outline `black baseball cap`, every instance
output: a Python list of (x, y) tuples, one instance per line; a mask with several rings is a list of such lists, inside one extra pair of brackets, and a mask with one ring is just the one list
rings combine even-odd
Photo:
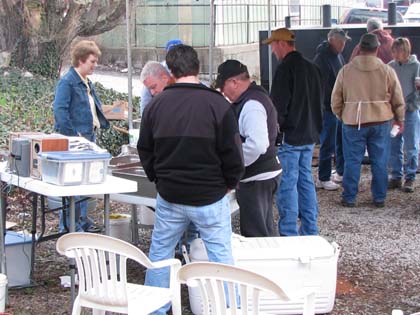
[(240, 62), (239, 61), (230, 59), (231, 60), (226, 60), (226, 61), (219, 65), (218, 70), (217, 79), (216, 77), (215, 87), (218, 88), (222, 88), (224, 85), (225, 81), (232, 77), (236, 76), (243, 73), (247, 73), (248, 75), (248, 71), (247, 67)]

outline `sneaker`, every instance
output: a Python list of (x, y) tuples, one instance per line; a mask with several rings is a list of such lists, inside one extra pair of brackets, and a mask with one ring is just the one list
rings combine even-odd
[(320, 188), (327, 190), (332, 191), (336, 190), (340, 188), (340, 185), (337, 184), (330, 180), (328, 181), (322, 181), (318, 180), (315, 187)]
[(348, 207), (352, 208), (355, 207), (355, 203), (353, 202), (349, 202), (344, 199), (341, 200), (341, 205), (344, 207)]
[(404, 183), (403, 187), (403, 191), (406, 192), (414, 192), (414, 180), (410, 179), (407, 179)]
[(388, 189), (398, 189), (402, 187), (402, 180), (400, 179), (390, 179), (388, 182)]
[(102, 231), (102, 229), (98, 226), (94, 224), (91, 225), (84, 230), (85, 232), (94, 233), (98, 233)]
[(374, 201), (373, 203), (376, 208), (384, 208), (385, 206), (385, 201)]
[(332, 174), (331, 178), (333, 182), (338, 183), (342, 183), (343, 180), (343, 176), (342, 176), (335, 172), (335, 173)]

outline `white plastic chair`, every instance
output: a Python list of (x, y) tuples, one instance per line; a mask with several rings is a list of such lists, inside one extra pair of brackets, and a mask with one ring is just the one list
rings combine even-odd
[[(92, 308), (94, 314), (105, 314), (105, 310), (125, 314), (148, 314), (163, 306), (168, 302), (172, 302), (172, 310), (174, 315), (181, 315), (180, 285), (175, 277), (181, 265), (179, 260), (173, 259), (152, 263), (140, 249), (124, 241), (111, 237), (97, 234), (85, 233), (69, 233), (59, 238), (56, 245), (57, 252), (70, 258), (75, 258), (79, 280), (79, 290), (73, 306), (72, 315), (80, 314), (82, 307)], [(126, 259), (131, 259), (147, 268), (153, 268), (170, 267), (170, 288), (163, 288), (127, 283), (126, 274)]]
[[(201, 298), (203, 305), (203, 314), (224, 315), (268, 314), (259, 309), (259, 304), (260, 296), (263, 291), (274, 294), (279, 299), (283, 301), (288, 301), (291, 299), (278, 284), (263, 276), (248, 270), (233, 266), (218, 263), (208, 262), (194, 262), (182, 266), (178, 273), (178, 279), (181, 283), (185, 283), (191, 287), (199, 287)], [(314, 292), (301, 293), (305, 300), (304, 305), (303, 315), (311, 315), (315, 314), (315, 296)], [(228, 295), (229, 303), (225, 302)], [(224, 292), (227, 288), (228, 292)]]
[[(393, 311), (392, 309), (392, 315), (404, 315), (403, 311), (398, 309), (394, 309)], [(410, 314), (411, 315), (420, 315), (420, 312), (418, 312)]]

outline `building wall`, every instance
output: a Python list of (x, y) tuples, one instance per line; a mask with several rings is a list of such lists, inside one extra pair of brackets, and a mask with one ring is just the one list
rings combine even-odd
[[(213, 52), (213, 62), (214, 68), (213, 72), (214, 74), (217, 70), (218, 65), (227, 59), (237, 59), (247, 65), (251, 76), (259, 81), (259, 46), (258, 42), (253, 44), (228, 46), (220, 47), (215, 48)], [(135, 69), (141, 69), (144, 64), (149, 60), (162, 61), (165, 57), (165, 52), (163, 48), (132, 48), (132, 64)], [(101, 48), (102, 53), (101, 60), (101, 64), (113, 64), (117, 63), (126, 66), (126, 57), (127, 53), (125, 48)], [(195, 48), (198, 53), (201, 67), (200, 69), (200, 73), (207, 76), (209, 72), (209, 51), (207, 47), (203, 48)]]

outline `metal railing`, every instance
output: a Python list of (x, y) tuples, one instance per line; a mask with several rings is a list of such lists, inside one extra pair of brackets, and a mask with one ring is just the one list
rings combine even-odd
[[(139, 0), (134, 7), (133, 17), (135, 22), (132, 28), (133, 47), (163, 47), (168, 39), (175, 38), (181, 38), (195, 47), (205, 47), (209, 45), (210, 18), (211, 8), (209, 0), (201, 0), (196, 3), (180, 4), (169, 1), (163, 3), (159, 1)], [(214, 0), (214, 42), (216, 46), (247, 44), (258, 42), (258, 31), (268, 28), (268, 0)], [(270, 0), (270, 8), (271, 28), (285, 25), (285, 17), (290, 16), (292, 26), (299, 25), (322, 25), (322, 5), (331, 4), (331, 18), (338, 20), (344, 10), (349, 4), (349, 0)], [(99, 37), (101, 42), (105, 47), (124, 47), (125, 29), (123, 23), (113, 30)]]

